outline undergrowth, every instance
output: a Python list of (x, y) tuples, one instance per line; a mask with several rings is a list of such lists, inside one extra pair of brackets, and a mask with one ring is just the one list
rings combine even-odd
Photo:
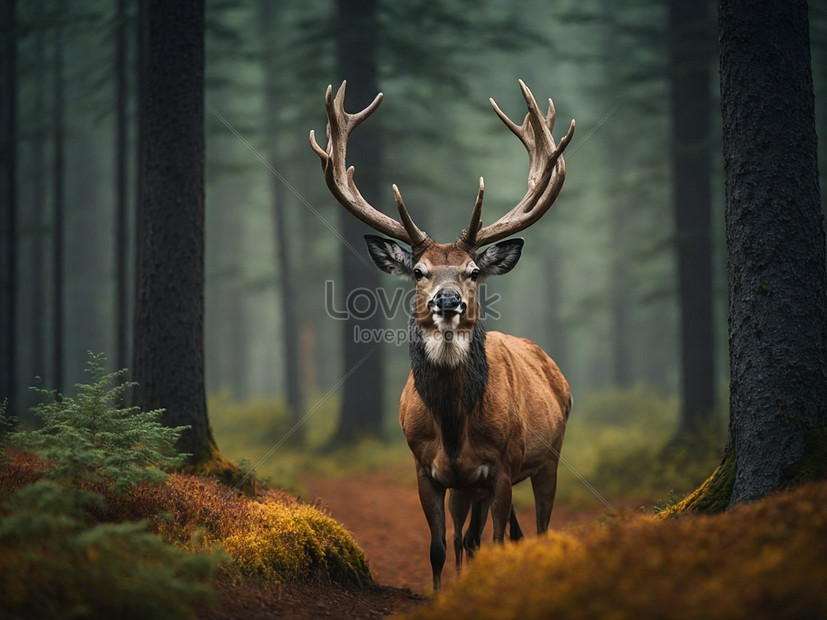
[(120, 380), (123, 373), (105, 373), (103, 355), (91, 355), (86, 370), (92, 381), (79, 386), (75, 398), (47, 392), (51, 400), (34, 408), (43, 425), (38, 430), (12, 432), (7, 437), (18, 457), (0, 468), (0, 600), (4, 609), (26, 616), (73, 618), (102, 617), (109, 614), (127, 617), (188, 617), (193, 607), (209, 601), (211, 591), (207, 582), (219, 563), (218, 553), (191, 553), (168, 544), (149, 529), (149, 522), (135, 519), (119, 522), (96, 518), (113, 501), (118, 501), (136, 487), (161, 485), (167, 477), (163, 470), (181, 464), (185, 455), (176, 454), (173, 447), (182, 428), (164, 428), (159, 421), (162, 411), (144, 412), (118, 404), (130, 384)]
[(742, 505), (724, 514), (663, 520), (643, 516), (601, 524), (577, 533), (553, 533), (516, 544), (483, 548), (460, 580), (438, 598), (434, 604), (408, 617), (437, 620), (468, 616), (481, 619), (510, 618), (621, 619), (642, 618), (728, 619), (737, 618), (827, 618), (827, 529), (827, 481), (777, 494), (752, 505)]
[(0, 462), (0, 609), (22, 617), (65, 618), (107, 617), (142, 618), (191, 617), (212, 599), (209, 581), (217, 570), (282, 582), (318, 573), (335, 581), (363, 585), (372, 582), (364, 555), (347, 532), (328, 516), (280, 491), (263, 491), (253, 498), (241, 496), (214, 480), (192, 475), (165, 473), (182, 465), (186, 455), (175, 453), (174, 445), (182, 428), (167, 429), (160, 424), (161, 411), (142, 412), (119, 404), (129, 384), (122, 381), (122, 372), (107, 374), (103, 369), (104, 357), (91, 355), (87, 370), (92, 381), (79, 387), (74, 398), (50, 393), (51, 401), (35, 409), (43, 423), (39, 430), (5, 433), (9, 421), (0, 414), (0, 429), (10, 442)]

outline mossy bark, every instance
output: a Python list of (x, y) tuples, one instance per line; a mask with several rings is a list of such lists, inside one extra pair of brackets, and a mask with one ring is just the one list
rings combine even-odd
[(182, 469), (182, 473), (205, 476), (216, 479), (220, 482), (237, 490), (248, 496), (255, 496), (261, 490), (257, 479), (250, 473), (246, 473), (235, 464), (226, 458), (220, 451), (213, 437), (211, 426), (209, 431), (207, 456), (196, 462), (191, 462)]
[(697, 513), (706, 514), (723, 512), (729, 507), (735, 476), (735, 455), (733, 450), (728, 446), (723, 459), (716, 471), (694, 491), (680, 502), (661, 511), (657, 516), (668, 517)]
[[(712, 475), (694, 491), (680, 502), (659, 512), (658, 517), (671, 517), (686, 514), (715, 514), (726, 510), (732, 505), (737, 461), (735, 452), (730, 441), (727, 447), (722, 462)], [(804, 434), (804, 449), (799, 459), (792, 463), (788, 469), (781, 473), (788, 482), (779, 488), (791, 488), (811, 481), (827, 479), (827, 428), (818, 428)]]

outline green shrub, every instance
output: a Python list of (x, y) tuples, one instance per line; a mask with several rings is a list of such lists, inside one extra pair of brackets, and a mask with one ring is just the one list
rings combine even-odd
[(79, 386), (75, 397), (52, 395), (52, 401), (37, 408), (44, 426), (36, 431), (14, 433), (15, 457), (0, 470), (0, 607), (26, 617), (187, 617), (194, 605), (203, 603), (210, 591), (205, 582), (223, 559), (227, 570), (280, 582), (319, 573), (337, 582), (364, 585), (372, 582), (364, 555), (347, 531), (326, 514), (280, 491), (264, 491), (253, 499), (237, 495), (218, 482), (194, 475), (165, 474), (163, 470), (182, 463), (182, 455), (174, 455), (174, 446), (181, 428), (169, 429), (159, 425), (160, 411), (144, 412), (117, 404), (130, 384), (120, 382), (122, 373), (104, 373), (102, 356), (92, 356), (88, 365), (92, 383)]
[(185, 618), (193, 616), (192, 607), (211, 601), (211, 589), (206, 582), (216, 567), (216, 556), (186, 552), (168, 544), (159, 535), (147, 532), (147, 522), (89, 524), (86, 509), (95, 498), (93, 493), (65, 487), (48, 479), (19, 488), (3, 505), (4, 514), (0, 519), (0, 605), (5, 611), (25, 617), (60, 618), (116, 617), (123, 618)]
[(163, 469), (181, 464), (184, 455), (175, 454), (174, 445), (182, 428), (164, 428), (158, 421), (162, 411), (142, 412), (134, 407), (122, 408), (117, 404), (131, 384), (118, 381), (124, 372), (106, 374), (103, 369), (104, 356), (91, 355), (87, 370), (93, 383), (78, 386), (77, 397), (64, 397), (51, 393), (52, 401), (35, 408), (44, 425), (33, 432), (20, 431), (7, 436), (17, 449), (28, 450), (3, 466), (1, 491), (5, 496), (0, 512), (0, 607), (23, 617), (66, 618), (111, 617), (140, 618), (151, 617), (168, 618), (191, 617), (193, 605), (205, 603), (211, 591), (205, 582), (218, 565), (221, 556), (214, 553), (195, 554), (166, 543), (162, 537), (148, 531), (149, 521), (100, 523), (100, 517), (130, 493), (167, 480)]
[(92, 383), (77, 385), (77, 397), (67, 397), (45, 390), (39, 390), (52, 398), (50, 402), (40, 404), (33, 409), (42, 422), (42, 427), (32, 431), (21, 431), (11, 435), (10, 441), (21, 448), (35, 453), (52, 465), (46, 474), (50, 479), (63, 480), (75, 485), (105, 482), (118, 491), (146, 482), (162, 482), (166, 476), (163, 470), (180, 466), (188, 455), (176, 453), (175, 442), (186, 427), (168, 428), (159, 423), (164, 410), (142, 411), (137, 407), (120, 407), (124, 392), (136, 384), (121, 380), (125, 370), (107, 374), (104, 369), (105, 356), (91, 354), (86, 369)]

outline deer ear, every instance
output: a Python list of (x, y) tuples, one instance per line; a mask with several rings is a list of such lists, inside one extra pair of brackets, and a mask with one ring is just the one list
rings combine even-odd
[(482, 276), (499, 275), (507, 273), (515, 267), (521, 255), (521, 252), (524, 242), (523, 238), (518, 238), (501, 241), (492, 245), (487, 248), (475, 258), (475, 262), (480, 271)]
[(413, 258), (411, 253), (392, 240), (374, 235), (364, 235), (370, 256), (378, 268), (384, 272), (404, 278), (411, 278), (413, 273)]

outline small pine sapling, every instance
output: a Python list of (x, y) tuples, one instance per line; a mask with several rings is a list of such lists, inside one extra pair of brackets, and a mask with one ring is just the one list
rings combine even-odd
[(63, 481), (75, 485), (105, 483), (118, 493), (143, 483), (157, 483), (166, 480), (165, 470), (181, 466), (189, 455), (176, 453), (175, 445), (185, 426), (170, 428), (159, 423), (163, 410), (141, 411), (139, 407), (122, 407), (125, 392), (136, 384), (121, 380), (126, 370), (108, 373), (104, 369), (105, 355), (90, 353), (86, 371), (92, 380), (87, 384), (78, 384), (76, 397), (64, 397), (53, 391), (33, 388), (49, 397), (50, 401), (36, 406), (34, 411), (42, 421), (42, 427), (36, 430), (12, 433), (11, 440), (18, 446), (37, 454), (53, 466), (44, 474), (50, 479)]

